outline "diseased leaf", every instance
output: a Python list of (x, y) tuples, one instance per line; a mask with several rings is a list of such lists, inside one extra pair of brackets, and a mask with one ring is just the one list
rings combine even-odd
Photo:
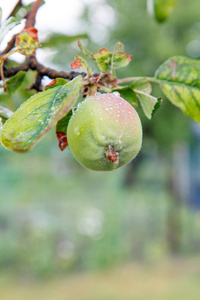
[(78, 45), (80, 49), (84, 54), (90, 58), (90, 59), (95, 60), (94, 55), (93, 53), (84, 46), (83, 45), (80, 41), (81, 40), (77, 39)]
[[(129, 55), (124, 52), (123, 51), (124, 47), (122, 43), (118, 42), (115, 46), (114, 51), (115, 52), (108, 50), (105, 48), (100, 49), (98, 52), (94, 53), (85, 48), (77, 38), (79, 49), (80, 47), (81, 51), (91, 59), (96, 61), (97, 64), (99, 69), (104, 73), (112, 73), (114, 76), (114, 69), (117, 69), (125, 67), (128, 65), (133, 55)], [(75, 67), (79, 66), (80, 63), (76, 60), (72, 66)]]
[(66, 133), (62, 132), (56, 132), (56, 135), (59, 143), (59, 147), (62, 152), (68, 145), (68, 142)]
[(14, 94), (18, 88), (19, 88), (23, 81), (25, 77), (26, 73), (27, 72), (21, 71), (19, 72), (6, 81), (7, 92), (10, 94)]
[(80, 88), (82, 80), (82, 76), (77, 76), (75, 79), (61, 86), (57, 86), (53, 88), (40, 93), (36, 94), (30, 98), (20, 106), (18, 110), (13, 114), (11, 118), (7, 120), (3, 127), (1, 134), (1, 141), (4, 147), (10, 150), (21, 152), (25, 152), (30, 150), (46, 132), (48, 132), (62, 117), (66, 115), (68, 111), (72, 109), (72, 108), (76, 102), (80, 92)]
[(63, 78), (55, 78), (57, 79), (53, 79), (49, 84), (45, 86), (45, 90), (47, 90), (51, 88), (55, 88), (54, 87), (66, 84), (68, 82)]
[(71, 63), (71, 69), (88, 69), (88, 65), (85, 59), (80, 56), (75, 56), (75, 61)]
[(160, 86), (163, 92), (166, 96), (174, 105), (178, 107), (186, 114), (195, 120), (195, 121), (200, 122), (200, 61), (198, 60), (180, 56), (176, 56), (169, 59), (157, 69), (155, 76), (160, 82)]
[(111, 69), (112, 57), (113, 53), (105, 48), (103, 48), (98, 51), (99, 52), (94, 53), (94, 57), (98, 66), (98, 67), (103, 73), (107, 73), (111, 71)]
[(124, 47), (123, 42), (122, 44), (119, 40), (119, 42), (117, 42), (114, 48), (114, 51), (117, 52), (123, 52), (124, 51)]
[(121, 97), (127, 101), (134, 107), (136, 108), (138, 105), (137, 95), (136, 94), (130, 86), (126, 86), (124, 87), (115, 89), (111, 92), (115, 92), (115, 91), (119, 92)]
[(105, 48), (103, 48), (98, 51), (99, 52), (94, 53), (94, 56), (97, 64), (99, 68), (102, 72), (107, 73), (112, 71), (112, 68), (117, 69), (122, 68), (128, 65), (130, 61), (132, 56), (127, 54), (124, 52), (114, 52), (110, 51)]
[(117, 69), (125, 67), (130, 63), (132, 56), (133, 55), (129, 55), (124, 52), (117, 52), (113, 54), (113, 65), (114, 69)]
[(17, 47), (17, 51), (22, 54), (28, 56), (34, 54), (36, 48), (37, 48), (41, 45), (38, 43), (37, 30), (33, 27), (30, 28), (26, 29), (25, 28), (22, 32), (18, 34), (16, 38), (15, 45)]
[(0, 29), (0, 44), (1, 42), (7, 33), (12, 29), (18, 24), (19, 24), (19, 22), (16, 18), (11, 16), (11, 17), (6, 20), (1, 24)]

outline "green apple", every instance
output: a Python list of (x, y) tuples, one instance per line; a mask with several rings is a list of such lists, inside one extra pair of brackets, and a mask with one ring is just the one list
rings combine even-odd
[(141, 148), (142, 140), (142, 128), (140, 119), (136, 111), (128, 102), (121, 98), (118, 92), (102, 94), (98, 93), (94, 96), (90, 96), (80, 103), (70, 119), (67, 131), (68, 144), (71, 151), (76, 160), (83, 166), (90, 169), (98, 171), (107, 171), (116, 169), (130, 162), (137, 154)]

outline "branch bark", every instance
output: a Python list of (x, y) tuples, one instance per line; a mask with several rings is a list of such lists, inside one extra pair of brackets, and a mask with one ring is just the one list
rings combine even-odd
[(26, 21), (25, 28), (34, 27), (36, 19), (36, 15), (39, 8), (42, 5), (43, 1), (44, 0), (36, 0), (33, 4), (31, 8), (27, 14), (26, 19)]
[[(72, 71), (70, 72), (58, 71), (54, 69), (45, 67), (45, 66), (41, 64), (37, 61), (36, 57), (32, 56), (30, 58), (29, 56), (28, 62), (22, 65), (16, 67), (6, 68), (4, 65), (4, 76), (7, 78), (11, 77), (18, 73), (20, 71), (26, 71), (31, 70), (35, 71), (35, 69), (38, 73), (38, 78), (42, 79), (44, 75), (45, 76), (49, 77), (50, 79), (54, 79), (59, 77), (62, 78), (71, 80), (76, 77), (76, 76), (81, 75), (85, 78), (86, 74), (85, 72), (78, 72)], [(38, 80), (37, 82), (37, 86), (39, 86)]]

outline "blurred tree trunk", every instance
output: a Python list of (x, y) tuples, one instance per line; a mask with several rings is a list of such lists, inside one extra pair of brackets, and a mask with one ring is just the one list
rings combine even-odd
[(179, 254), (181, 251), (181, 246), (182, 230), (183, 230), (182, 225), (182, 207), (184, 203), (188, 200), (190, 192), (189, 167), (189, 153), (188, 146), (186, 145), (175, 144), (173, 148), (173, 153), (172, 162), (170, 168), (169, 183), (168, 187), (171, 195), (170, 200), (168, 213), (167, 226), (168, 230), (167, 235), (168, 245), (170, 253), (173, 255)]
[(134, 160), (131, 161), (126, 167), (124, 183), (125, 188), (129, 188), (133, 186), (135, 183), (137, 179), (137, 171), (141, 163), (143, 158), (141, 153), (139, 153)]
[(170, 201), (168, 210), (167, 223), (167, 240), (170, 253), (173, 255), (179, 254), (181, 251), (181, 240), (182, 230), (181, 209), (181, 200), (175, 189), (173, 182), (173, 176), (170, 175), (169, 185), (170, 197)]

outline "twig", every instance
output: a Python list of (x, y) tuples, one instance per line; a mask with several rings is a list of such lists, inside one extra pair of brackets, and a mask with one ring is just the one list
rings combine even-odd
[(23, 1), (19, 0), (18, 1), (13, 9), (8, 17), (8, 18), (14, 15), (17, 9), (22, 6), (22, 2)]
[(42, 5), (43, 1), (44, 0), (36, 0), (33, 4), (31, 8), (27, 14), (26, 19), (26, 21), (25, 28), (34, 27), (35, 23), (35, 20), (37, 12), (40, 6)]
[(4, 65), (4, 76), (7, 78), (9, 78), (13, 76), (19, 72), (22, 71), (27, 71), (29, 70), (29, 66), (26, 62), (26, 64), (20, 65), (21, 66), (6, 68)]
[(39, 92), (43, 90), (41, 84), (42, 76), (39, 74), (37, 74), (35, 82), (28, 88), (26, 89), (29, 90), (34, 89)]
[(82, 72), (83, 73), (77, 72), (73, 72), (75, 71), (70, 72), (58, 71), (54, 69), (45, 67), (44, 65), (40, 64), (34, 56), (31, 56), (28, 61), (29, 68), (32, 70), (37, 70), (38, 73), (42, 76), (47, 76), (51, 79), (54, 79), (59, 77), (72, 80), (72, 79), (76, 77), (76, 76), (81, 74), (83, 77), (86, 76), (86, 73)]
[(6, 54), (13, 48), (15, 43), (16, 35), (14, 35), (10, 41), (8, 43), (5, 49), (4, 50), (3, 52), (2, 50), (2, 55)]
[(5, 81), (4, 72), (3, 68), (3, 64), (1, 64), (0, 68), (1, 78), (3, 82), (4, 93), (5, 91), (6, 93), (7, 89)]
[(54, 69), (45, 67), (44, 65), (40, 64), (34, 56), (31, 56), (28, 60), (28, 62), (20, 66), (7, 68), (4, 65), (4, 76), (7, 78), (9, 78), (13, 76), (19, 72), (20, 71), (26, 71), (31, 70), (35, 71), (36, 70), (41, 77), (46, 76), (52, 79), (58, 78), (58, 77), (71, 80), (77, 76), (81, 74), (84, 78), (87, 74), (84, 72), (78, 72), (72, 71), (70, 72), (58, 71)]
[(144, 78), (148, 81), (157, 83), (161, 82), (159, 80), (153, 77), (146, 77), (138, 76), (140, 77), (136, 76), (138, 77), (131, 77), (120, 79), (117, 80), (117, 84), (121, 84), (129, 82), (132, 82), (138, 80), (142, 78)]

